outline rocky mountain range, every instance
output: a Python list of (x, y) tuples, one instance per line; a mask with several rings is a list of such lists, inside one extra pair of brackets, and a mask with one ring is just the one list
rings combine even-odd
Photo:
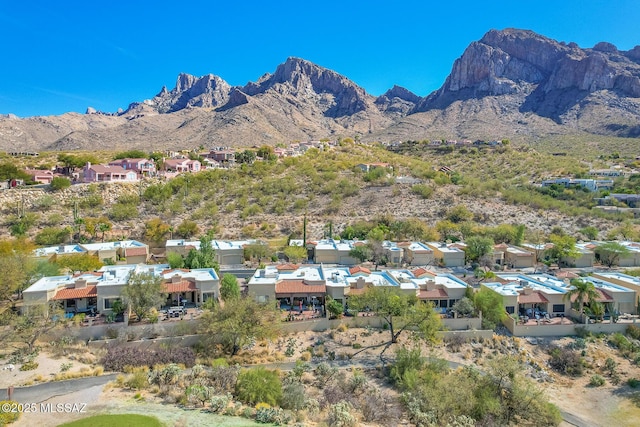
[(559, 42), (526, 30), (490, 30), (481, 40), (473, 42), (456, 61), (442, 87), (424, 98), (396, 85), (379, 97), (374, 97), (346, 77), (300, 58), (289, 58), (271, 74), (267, 73), (256, 82), (234, 87), (213, 74), (200, 77), (180, 73), (172, 91), (165, 87), (152, 99), (132, 103), (126, 111), (103, 113), (88, 108), (87, 113), (19, 119), (14, 116), (0, 117), (0, 148), (6, 150), (54, 150), (93, 149), (100, 147), (153, 149), (224, 145), (243, 146), (357, 135), (364, 140), (388, 141), (410, 139), (454, 138), (477, 139), (505, 138), (530, 142), (551, 135), (609, 135), (634, 138), (640, 137), (640, 45), (629, 51), (620, 51), (610, 43), (602, 42), (591, 48), (581, 48), (574, 43)]

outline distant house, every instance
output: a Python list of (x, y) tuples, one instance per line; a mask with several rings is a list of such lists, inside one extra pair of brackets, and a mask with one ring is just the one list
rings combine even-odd
[(42, 184), (51, 184), (54, 177), (53, 171), (49, 170), (25, 169), (25, 173), (31, 176), (31, 179), (35, 182)]
[(357, 165), (362, 171), (366, 173), (375, 168), (393, 169), (392, 168), (392, 166), (388, 163), (378, 162), (374, 162), (376, 163), (359, 164)]
[(180, 173), (191, 172), (199, 172), (201, 169), (201, 163), (199, 160), (183, 159), (166, 159), (164, 162), (163, 167), (166, 172)]
[(235, 151), (226, 149), (212, 149), (206, 156), (206, 157), (222, 164), (235, 163)]
[(115, 160), (109, 163), (109, 165), (114, 166), (120, 166), (126, 170), (132, 170), (136, 172), (142, 176), (150, 176), (156, 174), (156, 166), (154, 161), (149, 159), (141, 158), (127, 158)]
[(83, 169), (84, 179), (84, 183), (99, 182), (134, 182), (138, 180), (138, 174), (134, 171), (125, 169), (120, 166), (104, 165), (93, 165), (88, 162)]

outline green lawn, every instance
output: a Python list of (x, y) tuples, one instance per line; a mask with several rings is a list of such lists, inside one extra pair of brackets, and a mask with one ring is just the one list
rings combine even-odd
[(58, 427), (162, 427), (163, 425), (156, 418), (148, 416), (132, 414), (119, 414), (115, 415), (98, 415), (63, 424)]

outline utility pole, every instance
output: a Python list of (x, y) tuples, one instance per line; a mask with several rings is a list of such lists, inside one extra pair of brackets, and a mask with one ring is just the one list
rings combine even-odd
[(303, 245), (306, 249), (306, 224), (307, 226), (306, 211), (303, 218)]

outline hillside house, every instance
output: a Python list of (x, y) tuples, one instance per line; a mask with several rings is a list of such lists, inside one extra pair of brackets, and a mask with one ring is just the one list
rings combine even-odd
[(83, 169), (83, 182), (87, 183), (98, 182), (134, 182), (138, 180), (138, 174), (134, 171), (125, 169), (120, 166), (102, 165), (93, 165), (88, 162)]
[(31, 176), (32, 181), (42, 184), (51, 184), (54, 177), (53, 171), (49, 170), (25, 169), (24, 172)]
[(150, 159), (140, 158), (127, 158), (123, 159), (120, 159), (109, 162), (109, 166), (119, 166), (126, 170), (131, 170), (136, 172), (140, 177), (147, 176), (154, 176), (156, 173), (156, 166), (154, 161)]
[(163, 165), (163, 170), (167, 173), (172, 174), (170, 173), (176, 174), (190, 172), (199, 172), (201, 169), (201, 163), (199, 160), (183, 159), (165, 159)]

